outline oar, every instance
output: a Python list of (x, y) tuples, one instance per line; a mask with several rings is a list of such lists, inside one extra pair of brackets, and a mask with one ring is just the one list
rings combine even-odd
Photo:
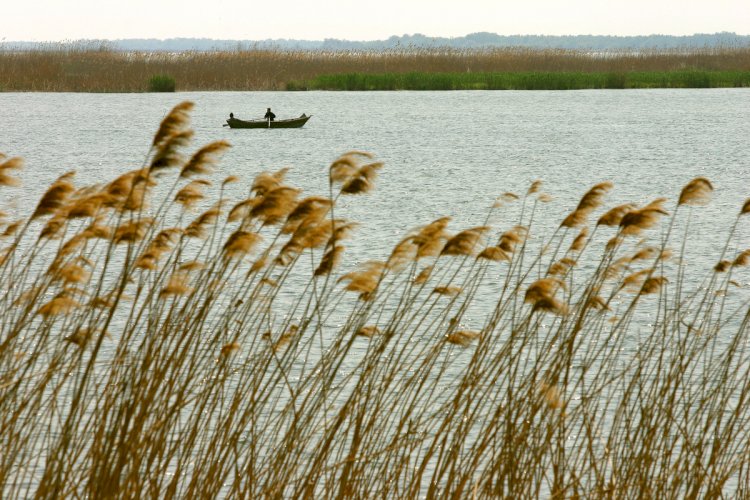
[(271, 126), (271, 119), (269, 115), (268, 120), (268, 127), (270, 130)]

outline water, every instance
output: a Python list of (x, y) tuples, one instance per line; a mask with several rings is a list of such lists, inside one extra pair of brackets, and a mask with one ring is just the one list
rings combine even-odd
[[(449, 214), (454, 230), (482, 224), (493, 201), (506, 190), (522, 194), (534, 179), (545, 180), (544, 188), (554, 199), (539, 217), (540, 224), (552, 230), (576, 205), (582, 193), (595, 183), (610, 179), (616, 186), (606, 201), (608, 206), (628, 202), (642, 204), (661, 196), (668, 196), (670, 212), (683, 185), (696, 176), (709, 177), (716, 189), (713, 203), (693, 223), (690, 241), (696, 265), (709, 270), (716, 262), (729, 226), (748, 195), (750, 91), (742, 89), (723, 90), (583, 91), (561, 92), (194, 93), (169, 94), (0, 94), (0, 152), (26, 158), (22, 190), (4, 189), (2, 195), (18, 214), (28, 214), (46, 187), (62, 173), (76, 169), (79, 184), (105, 182), (142, 164), (159, 121), (172, 106), (185, 99), (196, 103), (192, 121), (196, 132), (196, 147), (212, 140), (228, 139), (234, 146), (221, 162), (221, 172), (239, 176), (244, 182), (233, 186), (235, 198), (241, 198), (257, 172), (291, 166), (288, 180), (311, 194), (327, 194), (327, 167), (337, 155), (353, 148), (373, 152), (385, 165), (375, 193), (346, 199), (336, 211), (362, 223), (349, 252), (355, 261), (387, 257), (391, 247), (411, 228)], [(231, 111), (241, 118), (259, 117), (270, 105), (280, 119), (305, 113), (314, 116), (303, 129), (293, 130), (232, 130), (220, 126)], [(638, 323), (633, 333), (621, 343), (630, 355), (639, 345)], [(501, 228), (512, 226), (517, 221), (500, 213), (492, 222)], [(458, 360), (450, 369), (459, 371), (470, 350), (453, 357)], [(342, 375), (355, 368), (357, 357), (344, 363)], [(650, 332), (647, 313), (643, 331)], [(738, 240), (748, 233), (740, 226)], [(366, 343), (354, 350), (365, 351)]]
[[(259, 171), (292, 166), (288, 179), (310, 194), (326, 193), (326, 168), (337, 155), (354, 148), (372, 152), (386, 164), (374, 195), (348, 201), (350, 216), (364, 224), (358, 236), (365, 252), (382, 255), (406, 230), (445, 215), (454, 217), (454, 228), (480, 224), (493, 200), (505, 191), (524, 192), (534, 179), (545, 180), (544, 189), (555, 198), (549, 211), (562, 214), (574, 208), (581, 194), (593, 184), (609, 179), (616, 184), (608, 203), (644, 203), (660, 195), (675, 200), (682, 186), (697, 175), (712, 180), (717, 192), (706, 218), (727, 225), (749, 193), (745, 182), (750, 176), (750, 119), (750, 92), (745, 89), (679, 90), (638, 90), (451, 92), (229, 92), (157, 94), (76, 94), (0, 93), (0, 153), (25, 157), (24, 189), (14, 196), (19, 209), (33, 205), (46, 187), (60, 174), (76, 169), (79, 184), (105, 181), (142, 163), (159, 121), (172, 106), (185, 99), (196, 102), (193, 118), (197, 146), (216, 139), (228, 139), (234, 146), (221, 163), (224, 173), (238, 175), (248, 184)], [(231, 130), (221, 126), (231, 111), (241, 118), (260, 117), (269, 105), (281, 119), (306, 113), (313, 116), (304, 128), (292, 130)]]
[[(615, 185), (605, 204), (646, 203), (658, 197), (670, 198), (666, 208), (671, 212), (683, 185), (699, 175), (709, 178), (715, 186), (714, 201), (692, 220), (690, 246), (686, 251), (694, 271), (709, 271), (718, 260), (726, 234), (744, 200), (750, 197), (747, 181), (750, 177), (750, 91), (744, 89), (674, 90), (646, 90), (427, 92), (222, 92), (162, 94), (80, 94), (0, 93), (0, 152), (26, 159), (22, 190), (6, 190), (3, 195), (19, 214), (28, 214), (48, 185), (62, 173), (76, 169), (78, 185), (107, 181), (142, 164), (160, 120), (176, 104), (187, 99), (196, 103), (192, 116), (196, 148), (212, 140), (227, 139), (234, 146), (223, 158), (215, 181), (231, 174), (239, 176), (243, 182), (228, 186), (235, 201), (243, 198), (257, 173), (289, 166), (288, 181), (310, 194), (327, 194), (327, 167), (339, 154), (352, 149), (369, 151), (385, 163), (375, 193), (342, 199), (336, 214), (361, 223), (348, 247), (344, 267), (349, 269), (366, 260), (387, 258), (392, 247), (411, 229), (443, 216), (451, 216), (453, 231), (483, 224), (490, 206), (505, 191), (523, 194), (534, 179), (544, 180), (542, 188), (554, 198), (535, 219), (540, 228), (531, 237), (547, 237), (590, 186), (609, 179)], [(241, 118), (259, 118), (270, 105), (279, 118), (313, 115), (303, 129), (234, 130), (221, 126), (231, 111)], [(517, 223), (516, 216), (502, 211), (490, 222), (502, 231)], [(740, 225), (739, 238), (748, 233)], [(700, 280), (704, 272), (693, 273)]]

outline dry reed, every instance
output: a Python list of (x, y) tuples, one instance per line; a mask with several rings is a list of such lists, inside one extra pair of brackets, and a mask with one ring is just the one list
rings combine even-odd
[[(298, 198), (299, 190), (284, 183), (285, 171), (259, 174), (249, 186), (256, 196), (248, 200), (213, 200), (207, 184), (183, 177), (211, 175), (216, 157), (228, 145), (216, 142), (191, 155), (184, 154), (189, 104), (178, 106), (164, 121), (143, 168), (103, 186), (77, 190), (70, 174), (56, 180), (29, 215), (9, 232), (0, 274), (4, 314), (0, 322), (0, 479), (3, 497), (419, 497), (745, 497), (750, 489), (750, 352), (746, 346), (750, 316), (745, 284), (750, 256), (732, 227), (714, 260), (721, 275), (683, 258), (690, 240), (674, 240), (675, 231), (649, 242), (661, 222), (688, 230), (713, 188), (707, 179), (695, 179), (682, 190), (674, 206), (662, 198), (647, 205), (601, 208), (611, 184), (601, 184), (586, 192), (572, 218), (550, 236), (534, 232), (542, 210), (506, 209), (510, 227), (481, 225), (451, 233), (446, 216), (406, 234), (378, 260), (353, 268), (341, 243), (354, 224), (334, 217), (339, 197), (372, 189), (379, 165), (361, 151), (345, 154), (330, 168), (331, 195)], [(518, 204), (538, 204), (538, 182)], [(183, 204), (202, 208), (202, 214), (189, 218)], [(681, 249), (676, 259), (667, 260), (667, 245)], [(740, 209), (734, 225), (743, 223), (748, 203)]]
[(47, 48), (31, 51), (0, 50), (0, 90), (9, 91), (141, 92), (148, 90), (149, 80), (153, 75), (162, 74), (174, 77), (178, 91), (232, 90), (283, 90), (291, 82), (310, 81), (324, 75), (360, 74), (365, 75), (418, 73), (429, 74), (508, 73), (569, 73), (621, 75), (631, 72), (713, 71), (750, 71), (750, 49), (743, 47), (596, 52), (560, 49), (538, 49), (518, 47), (493, 49), (467, 50), (443, 48), (371, 51), (336, 51), (252, 50), (204, 52), (120, 52), (67, 45), (56, 48)]

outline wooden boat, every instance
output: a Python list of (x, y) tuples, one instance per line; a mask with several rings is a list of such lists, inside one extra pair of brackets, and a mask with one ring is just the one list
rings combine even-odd
[(242, 120), (232, 116), (226, 120), (227, 122), (224, 126), (228, 126), (232, 128), (300, 128), (308, 121), (311, 116), (308, 116), (303, 113), (300, 117), (296, 118), (270, 121), (265, 119), (253, 120)]

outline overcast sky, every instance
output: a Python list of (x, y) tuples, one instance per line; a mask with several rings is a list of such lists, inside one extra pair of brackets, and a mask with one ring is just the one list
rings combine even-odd
[(680, 35), (733, 31), (739, 34), (750, 34), (750, 0), (365, 0), (98, 0), (3, 0), (0, 10), (0, 39), (22, 41), (51, 41), (84, 39), (155, 38), (160, 39), (178, 37), (257, 40), (270, 38), (375, 40), (397, 35), (420, 33), (430, 36), (462, 36), (472, 32), (485, 31), (506, 35), (521, 34), (571, 35), (579, 34), (628, 35), (667, 34)]

